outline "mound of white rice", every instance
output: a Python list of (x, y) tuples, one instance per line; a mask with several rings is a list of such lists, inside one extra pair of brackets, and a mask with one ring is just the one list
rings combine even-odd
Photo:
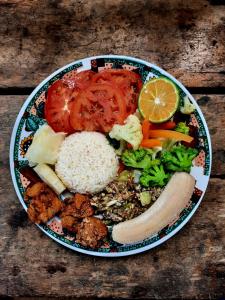
[(118, 169), (118, 161), (114, 149), (109, 144), (106, 138), (103, 134), (96, 132), (82, 132), (80, 133), (75, 133), (65, 138), (60, 148), (55, 169), (56, 173), (68, 189), (74, 192), (85, 193), (94, 193), (101, 190), (116, 177)]

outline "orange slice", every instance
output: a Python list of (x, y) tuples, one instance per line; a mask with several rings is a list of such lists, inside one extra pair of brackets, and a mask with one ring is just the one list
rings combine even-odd
[(143, 117), (154, 123), (161, 123), (166, 121), (171, 118), (176, 111), (178, 107), (179, 101), (179, 94), (178, 90), (174, 84), (169, 80), (165, 78), (156, 78), (147, 82), (143, 87), (140, 93), (138, 107), (139, 105), (139, 110)]

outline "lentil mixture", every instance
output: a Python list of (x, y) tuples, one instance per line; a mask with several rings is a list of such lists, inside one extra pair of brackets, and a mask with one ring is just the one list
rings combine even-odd
[[(102, 216), (104, 222), (108, 225), (110, 225), (136, 217), (147, 210), (154, 202), (158, 198), (162, 191), (162, 188), (153, 187), (151, 188), (145, 188), (138, 184), (134, 183), (132, 179), (125, 182), (116, 180), (111, 183), (102, 191), (94, 195), (90, 199), (91, 203), (95, 208), (95, 214)], [(142, 206), (140, 199), (140, 193), (144, 191), (149, 191), (151, 199), (150, 205)]]

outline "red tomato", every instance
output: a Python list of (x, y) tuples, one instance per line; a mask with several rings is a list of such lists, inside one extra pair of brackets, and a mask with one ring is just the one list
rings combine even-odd
[(123, 162), (120, 161), (119, 164), (118, 174), (119, 174), (123, 171), (125, 170), (125, 164), (124, 166)]
[(45, 117), (48, 123), (53, 129), (54, 131), (59, 132), (63, 132), (70, 133), (74, 131), (70, 124), (69, 119), (70, 111), (71, 107), (71, 103), (73, 100), (72, 96), (74, 88), (65, 80), (58, 80), (52, 84), (48, 90), (46, 103), (45, 104)]
[(45, 117), (48, 123), (53, 129), (54, 131), (59, 132), (63, 132), (70, 133), (74, 132), (73, 128), (71, 127), (69, 118), (70, 114), (71, 106), (72, 103), (76, 98), (79, 92), (87, 87), (90, 83), (91, 78), (95, 73), (91, 71), (83, 71), (78, 73), (71, 79), (64, 79), (58, 80), (52, 84), (48, 90), (46, 103), (45, 104)]
[(123, 124), (126, 117), (126, 108), (125, 104), (123, 100), (123, 96), (118, 88), (109, 83), (92, 83), (91, 85), (79, 94), (77, 98), (74, 102), (72, 106), (70, 118), (70, 123), (75, 131), (83, 131), (81, 130), (94, 131), (109, 132), (114, 124)]
[(137, 102), (139, 93), (142, 87), (142, 82), (140, 77), (141, 76), (129, 70), (115, 69), (108, 69), (110, 70), (105, 70), (100, 72), (96, 74), (92, 77), (92, 81), (101, 83), (108, 82), (112, 83), (113, 81), (117, 86), (117, 87), (121, 89), (122, 92), (124, 97), (124, 101), (126, 102), (126, 116), (130, 115), (130, 114), (134, 113), (137, 108)]
[(92, 78), (96, 73), (90, 70), (84, 70), (86, 71), (82, 71), (76, 74), (75, 77), (69, 80), (73, 85), (74, 83), (74, 88), (79, 91), (84, 89), (85, 88), (89, 85)]

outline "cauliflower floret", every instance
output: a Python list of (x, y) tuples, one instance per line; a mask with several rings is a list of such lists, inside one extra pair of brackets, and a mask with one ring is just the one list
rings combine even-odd
[(190, 114), (195, 110), (195, 106), (191, 103), (187, 96), (185, 96), (184, 99), (184, 103), (182, 107), (181, 106), (180, 111), (184, 114)]
[(132, 146), (134, 150), (138, 149), (143, 137), (142, 133), (142, 129), (140, 121), (137, 116), (133, 115), (130, 115), (126, 120), (124, 125), (114, 125), (110, 133), (109, 134), (110, 137), (115, 139), (118, 140), (124, 140), (132, 145)]

